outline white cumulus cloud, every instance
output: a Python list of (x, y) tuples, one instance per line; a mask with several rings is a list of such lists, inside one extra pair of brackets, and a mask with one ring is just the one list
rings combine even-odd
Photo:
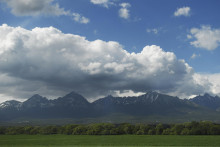
[(187, 35), (187, 38), (190, 39), (194, 39), (194, 41), (191, 41), (190, 44), (198, 48), (202, 48), (208, 50), (214, 50), (219, 47), (220, 43), (220, 29), (213, 29), (209, 26), (203, 26), (200, 28), (192, 28), (190, 31), (190, 35)]
[(174, 16), (190, 16), (190, 9), (191, 11), (190, 7), (181, 7), (183, 8), (179, 8), (174, 12)]
[(217, 95), (220, 95), (220, 73), (212, 74), (201, 74), (203, 73), (199, 74), (198, 73), (194, 75), (194, 79), (200, 84), (205, 86), (207, 90), (209, 87), (209, 93)]
[(148, 33), (151, 33), (158, 34), (161, 29), (162, 28), (155, 28), (149, 29), (150, 28), (146, 29), (147, 34)]
[(63, 15), (67, 15), (65, 14), (69, 13), (62, 8), (61, 9), (58, 3), (54, 4), (53, 3), (52, 4), (53, 0), (0, 0), (3, 2), (8, 3), (6, 4), (10, 7), (13, 14), (19, 16), (23, 16), (38, 15), (42, 14), (49, 15), (54, 15), (58, 16)]
[(119, 16), (124, 19), (128, 19), (130, 17), (130, 13), (128, 12), (130, 12), (129, 7), (130, 7), (132, 6), (128, 3), (122, 3), (120, 4), (121, 8), (119, 10)]
[(208, 80), (203, 82), (195, 78), (195, 74), (192, 68), (184, 60), (180, 60), (171, 52), (166, 52), (157, 45), (145, 46), (141, 52), (137, 53), (130, 53), (123, 49), (122, 45), (114, 41), (105, 41), (99, 40), (89, 41), (84, 37), (72, 34), (65, 34), (53, 27), (41, 28), (36, 28), (29, 30), (19, 27), (11, 27), (5, 24), (0, 27), (0, 93), (5, 96), (19, 98), (31, 96), (32, 94), (37, 93), (47, 96), (59, 96), (64, 94), (73, 90), (80, 93), (89, 98), (96, 98), (108, 94), (126, 93), (141, 93), (147, 90), (157, 90), (164, 93), (172, 93), (173, 95), (184, 96), (193, 95), (211, 91), (211, 85)]
[(91, 21), (89, 19), (83, 16), (82, 16), (78, 13), (72, 13), (73, 19), (77, 22), (85, 24), (89, 23)]
[(218, 73), (216, 74), (205, 74), (205, 75), (212, 84), (212, 93), (219, 95), (220, 95), (220, 74)]
[(109, 8), (110, 5), (114, 5), (114, 2), (111, 0), (90, 0), (90, 2), (96, 5), (100, 5), (104, 7)]
[(53, 4), (54, 0), (0, 0), (0, 2), (2, 2), (6, 3), (9, 8), (11, 8), (11, 13), (17, 16), (35, 16), (39, 15), (56, 16), (63, 16), (61, 15), (69, 16), (73, 16), (73, 20), (77, 21), (75, 22), (83, 23), (85, 24), (89, 22), (89, 19), (77, 13), (71, 13), (70, 11), (66, 11), (65, 9), (60, 7), (58, 3)]
[(191, 57), (190, 58), (190, 59), (194, 59), (201, 56), (199, 55), (201, 54), (197, 54), (193, 53)]

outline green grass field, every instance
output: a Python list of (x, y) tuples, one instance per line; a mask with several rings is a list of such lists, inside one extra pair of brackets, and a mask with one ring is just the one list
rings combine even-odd
[(74, 147), (95, 146), (115, 146), (113, 147), (120, 146), (133, 146), (131, 147), (140, 146), (195, 146), (220, 146), (220, 136), (164, 136), (166, 135), (162, 136), (157, 135), (153, 136), (145, 135), (129, 135), (107, 136), (83, 136), (63, 135), (0, 135), (0, 147), (55, 147), (69, 147), (76, 146)]

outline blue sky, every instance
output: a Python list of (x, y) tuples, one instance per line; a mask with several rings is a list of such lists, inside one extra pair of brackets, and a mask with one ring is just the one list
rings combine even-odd
[[(220, 11), (219, 6), (220, 0), (191, 0), (135, 0), (77, 0), (48, 0), (44, 1), (30, 0), (26, 3), (21, 0), (0, 0), (0, 24), (6, 24), (11, 27), (15, 28), (20, 26), (22, 28), (29, 31), (37, 27), (42, 28), (52, 27), (59, 30), (64, 34), (72, 34), (84, 37), (91, 42), (98, 40), (106, 42), (113, 41), (119, 43), (123, 49), (130, 53), (134, 52), (136, 54), (141, 53), (144, 47), (154, 45), (158, 46), (162, 49), (163, 53), (172, 52), (178, 60), (184, 59), (184, 64), (188, 64), (192, 68), (193, 72), (192, 76), (202, 77), (205, 79), (197, 81), (198, 86), (203, 86), (202, 90), (196, 90), (187, 94), (175, 91), (184, 91), (175, 89), (156, 87), (151, 85), (145, 86), (146, 91), (150, 86), (150, 89), (163, 92), (168, 90), (170, 94), (179, 95), (183, 94), (185, 96), (200, 94), (207, 92), (219, 95), (220, 91), (216, 90), (220, 83), (217, 83), (220, 71), (220, 21), (219, 17)], [(144, 92), (143, 89), (134, 88), (124, 86), (117, 89), (113, 89), (108, 87), (101, 92), (92, 94), (96, 97), (104, 95), (107, 93), (113, 93), (118, 90), (123, 93), (123, 90), (131, 90), (134, 92)], [(21, 77), (17, 75), (0, 69), (0, 73), (8, 75), (13, 78), (20, 78), (23, 80), (30, 80), (30, 77)], [(20, 97), (27, 97), (34, 92), (46, 93), (39, 89), (21, 92)], [(49, 83), (46, 78), (46, 87), (52, 91), (61, 88)], [(80, 91), (71, 86), (51, 96), (62, 94), (71, 89)], [(13, 94), (4, 93), (3, 95), (14, 98)], [(210, 87), (205, 86), (210, 84), (214, 85), (214, 89)], [(92, 95), (89, 90), (86, 95)], [(164, 61), (158, 60), (164, 63), (161, 64), (167, 65)], [(202, 82), (200, 81), (208, 81), (209, 84)], [(31, 80), (41, 80), (32, 78)], [(7, 67), (9, 63), (3, 66)], [(69, 84), (64, 84), (64, 87)], [(137, 85), (137, 87), (144, 84)], [(167, 81), (163, 79), (161, 81)], [(148, 80), (145, 81), (150, 83)], [(54, 86), (55, 88), (50, 88)]]

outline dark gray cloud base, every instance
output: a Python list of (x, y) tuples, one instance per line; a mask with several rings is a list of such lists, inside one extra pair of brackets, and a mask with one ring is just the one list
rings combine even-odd
[(201, 83), (198, 79), (198, 75), (194, 73), (193, 69), (183, 60), (177, 59), (174, 53), (163, 51), (160, 47), (155, 45), (149, 46), (145, 46), (140, 53), (129, 53), (117, 42), (112, 41), (106, 42), (101, 40), (89, 41), (84, 37), (71, 34), (65, 34), (53, 27), (43, 28), (36, 28), (29, 30), (19, 27), (11, 27), (5, 24), (0, 27), (0, 80), (4, 82), (0, 82), (0, 96), (25, 98), (34, 93), (37, 93), (48, 96), (58, 96), (74, 90), (81, 93), (85, 96), (91, 98), (97, 97), (109, 94), (113, 94), (119, 91), (131, 90), (135, 92), (144, 92), (147, 90), (158, 90), (165, 93), (170, 93), (174, 95), (187, 96), (194, 94), (199, 94), (205, 91), (211, 91), (212, 84), (208, 81)]

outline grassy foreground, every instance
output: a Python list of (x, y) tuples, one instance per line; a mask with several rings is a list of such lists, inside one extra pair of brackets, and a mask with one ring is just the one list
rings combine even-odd
[(180, 146), (220, 146), (220, 136), (176, 136), (162, 135), (164, 136), (156, 135), (148, 136), (150, 135), (128, 135), (106, 136), (79, 136), (81, 135), (76, 136), (70, 135), (0, 135), (0, 146), (3, 147), (44, 147), (42, 146), (52, 147), (57, 146), (62, 147), (62, 146), (66, 147), (75, 146), (79, 147), (88, 146), (124, 146)]

